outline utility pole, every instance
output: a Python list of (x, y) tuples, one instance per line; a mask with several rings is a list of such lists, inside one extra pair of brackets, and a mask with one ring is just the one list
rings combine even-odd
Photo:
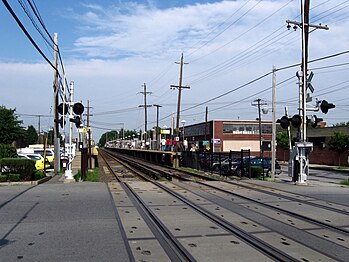
[[(182, 86), (183, 69), (183, 65), (189, 63), (184, 62), (183, 55), (183, 53), (182, 52), (180, 62), (175, 62), (175, 63), (180, 65), (180, 70), (179, 83), (178, 87), (177, 85), (170, 85), (171, 89), (173, 89), (177, 88), (179, 92), (178, 93), (177, 111), (176, 128), (176, 136), (179, 136), (180, 115), (180, 109), (181, 97), (181, 93), (182, 89), (187, 88), (185, 89), (190, 89), (190, 87), (188, 86)], [(176, 148), (178, 148), (177, 145)]]
[(263, 100), (259, 98), (255, 100), (254, 100), (252, 104), (254, 106), (258, 106), (258, 110), (259, 118), (258, 116), (259, 124), (259, 139), (260, 153), (260, 157), (263, 157), (262, 142), (262, 133), (261, 116), (261, 105), (267, 105), (267, 103)]
[(41, 115), (38, 115), (38, 137), (40, 137), (41, 124), (40, 117), (41, 119)]
[(272, 155), (271, 177), (272, 180), (275, 180), (275, 171), (276, 151), (276, 68), (274, 64), (272, 71), (273, 72), (272, 83), (272, 141), (271, 145)]
[(147, 92), (146, 83), (143, 84), (145, 85), (142, 85), (144, 89), (144, 91), (139, 93), (144, 94), (144, 105), (139, 105), (139, 107), (144, 107), (145, 113), (145, 144), (146, 146), (147, 138), (147, 107), (151, 107), (153, 105), (147, 105), (147, 99), (146, 101), (147, 95), (147, 94), (151, 94), (153, 92)]
[(207, 140), (207, 128), (208, 114), (208, 106), (206, 106), (205, 113), (205, 140)]
[[(74, 181), (74, 178), (72, 172), (73, 151), (72, 140), (73, 132), (73, 128), (72, 123), (73, 122), (69, 121), (69, 139), (67, 149), (66, 147), (68, 158), (68, 162), (67, 167), (65, 171), (65, 180), (68, 181)], [(70, 95), (69, 108), (69, 120), (73, 119), (73, 114), (74, 94), (74, 83), (72, 80), (70, 83), (69, 91)]]
[(302, 54), (301, 71), (297, 72), (297, 76), (299, 79), (299, 114), (302, 120), (301, 128), (300, 126), (299, 131), (298, 137), (300, 142), (297, 146), (298, 150), (298, 159), (299, 173), (297, 182), (300, 184), (305, 184), (306, 182), (309, 171), (309, 162), (307, 150), (309, 151), (310, 145), (306, 144), (307, 136), (307, 122), (306, 111), (308, 80), (307, 63), (308, 65), (308, 48), (309, 28), (319, 29), (323, 29), (327, 30), (330, 29), (326, 26), (309, 24), (309, 18), (310, 0), (301, 0), (301, 13), (302, 21), (300, 22), (287, 20), (288, 25), (287, 28), (289, 29), (291, 28), (290, 24), (294, 24), (293, 29), (296, 30), (299, 26), (302, 30)]
[(88, 150), (89, 166), (90, 170), (92, 167), (92, 161), (91, 144), (91, 136), (90, 119), (90, 107), (91, 109), (90, 104), (88, 99), (87, 102), (87, 124), (88, 140)]
[(157, 108), (156, 119), (156, 140), (157, 146), (156, 144), (156, 149), (159, 150), (159, 143), (160, 145), (159, 136), (159, 108), (163, 106), (156, 104), (152, 105), (155, 106)]
[(58, 72), (58, 66), (57, 68), (58, 62), (58, 34), (54, 32), (54, 67), (55, 65), (54, 74), (53, 86), (54, 94), (54, 173), (57, 175), (60, 169), (60, 149), (59, 128), (59, 122), (58, 124), (59, 117), (57, 108), (58, 106), (58, 95), (59, 91)]

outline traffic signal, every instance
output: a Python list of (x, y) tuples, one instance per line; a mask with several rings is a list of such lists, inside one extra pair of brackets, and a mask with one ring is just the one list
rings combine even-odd
[(57, 107), (57, 109), (58, 113), (62, 115), (66, 115), (68, 112), (68, 104), (64, 103), (60, 103)]
[(54, 121), (58, 123), (59, 123), (61, 127), (62, 129), (63, 127), (66, 123), (66, 122), (63, 116), (62, 116), (57, 120)]
[(276, 122), (280, 123), (280, 126), (285, 129), (288, 128), (289, 124), (289, 120), (287, 116), (284, 116)]
[(295, 115), (291, 118), (291, 122), (292, 124), (295, 128), (299, 128), (301, 126), (302, 122), (302, 117), (301, 119), (300, 115)]
[(298, 115), (295, 115), (291, 118), (286, 117), (288, 116), (283, 116), (282, 118), (277, 120), (277, 123), (280, 123), (280, 126), (285, 129), (288, 128), (288, 127), (290, 124), (291, 123), (293, 127), (298, 128), (301, 126), (302, 122), (302, 118)]
[(323, 119), (322, 118), (318, 118), (316, 115), (312, 115), (312, 116), (307, 117), (307, 125), (309, 124), (314, 128), (316, 127), (319, 122), (323, 121)]
[(79, 103), (75, 103), (73, 106), (73, 111), (76, 115), (80, 115), (84, 112), (84, 108), (83, 104), (78, 102)]
[(80, 116), (75, 116), (75, 118), (69, 120), (74, 123), (75, 123), (76, 127), (76, 128), (80, 128), (81, 126), (81, 120)]
[(335, 108), (335, 105), (331, 103), (329, 103), (325, 100), (322, 100), (321, 105), (320, 103), (320, 108), (323, 113), (326, 114), (327, 114), (329, 109)]

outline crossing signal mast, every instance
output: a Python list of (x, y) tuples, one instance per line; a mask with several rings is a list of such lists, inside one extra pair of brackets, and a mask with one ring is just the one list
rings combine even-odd
[(281, 127), (286, 129), (291, 125), (298, 129), (297, 140), (300, 142), (296, 142), (291, 151), (289, 163), (289, 175), (292, 175), (293, 181), (299, 184), (305, 184), (309, 173), (309, 155), (313, 148), (313, 144), (311, 142), (307, 142), (307, 125), (311, 124), (314, 128), (321, 119), (314, 115), (309, 117), (307, 117), (306, 111), (319, 111), (319, 107), (322, 112), (326, 114), (328, 110), (336, 106), (330, 103), (325, 100), (317, 101), (315, 108), (307, 108), (307, 102), (311, 101), (311, 97), (308, 97), (307, 90), (308, 90), (312, 93), (314, 92), (314, 88), (311, 83), (312, 79), (314, 75), (313, 72), (308, 72), (307, 66), (308, 62), (308, 46), (309, 28), (329, 30), (327, 26), (309, 24), (309, 14), (310, 0), (301, 0), (301, 10), (302, 22), (287, 20), (287, 29), (291, 29), (291, 24), (293, 25), (293, 29), (296, 31), (298, 27), (302, 29), (302, 57), (301, 70), (295, 73), (299, 80), (299, 113), (290, 118), (286, 116), (281, 117), (277, 122), (279, 122)]
[(72, 162), (74, 158), (75, 154), (73, 151), (72, 132), (73, 126), (72, 128), (72, 123), (75, 123), (76, 128), (79, 129), (82, 127), (81, 116), (84, 111), (84, 107), (82, 103), (78, 102), (74, 102), (74, 84), (73, 80), (70, 84), (70, 91), (69, 89), (70, 97), (70, 101), (61, 103), (57, 107), (58, 112), (61, 116), (58, 121), (61, 127), (64, 128), (65, 124), (65, 116), (69, 111), (69, 139), (68, 143), (66, 147), (66, 153), (68, 157), (68, 162), (67, 167), (65, 171), (65, 180), (74, 180), (72, 173)]

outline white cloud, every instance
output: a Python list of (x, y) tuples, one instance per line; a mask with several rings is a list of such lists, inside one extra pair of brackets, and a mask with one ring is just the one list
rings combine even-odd
[[(94, 112), (100, 112), (135, 107), (143, 103), (143, 98), (138, 92), (142, 91), (142, 84), (147, 82), (149, 91), (153, 92), (148, 101), (164, 105), (160, 112), (162, 117), (176, 111), (177, 92), (169, 89), (170, 84), (178, 84), (179, 67), (174, 62), (179, 61), (180, 53), (184, 51), (184, 58), (189, 64), (184, 66), (184, 84), (189, 84), (192, 89), (183, 91), (183, 109), (233, 89), (271, 70), (273, 64), (279, 67), (300, 62), (301, 57), (300, 44), (300, 31), (287, 31), (285, 20), (296, 18), (299, 11), (299, 1), (264, 1), (248, 12), (257, 2), (251, 0), (237, 14), (230, 16), (247, 1), (240, 0), (190, 5), (179, 7), (163, 9), (156, 8), (156, 1), (148, 1), (148, 5), (122, 1), (110, 6), (103, 6), (97, 3), (82, 5), (82, 11), (70, 14), (74, 19), (74, 29), (79, 31), (80, 37), (75, 40), (70, 52), (74, 58), (65, 57), (65, 64), (69, 80), (74, 80), (76, 84), (76, 98), (85, 102), (89, 99)], [(4, 78), (0, 81), (1, 87), (16, 88), (24, 95), (11, 103), (13, 105), (19, 104), (22, 112), (37, 108), (37, 112), (47, 112), (51, 105), (51, 98), (53, 71), (46, 65), (15, 64), (1, 63), (0, 69), (11, 83), (6, 85)], [(271, 86), (271, 75), (262, 80), (239, 90), (209, 105), (209, 118), (232, 119), (256, 119), (256, 110), (250, 104), (257, 97), (271, 101), (271, 92), (259, 94), (244, 101), (245, 98)], [(347, 20), (337, 23), (326, 19), (322, 23), (329, 22), (330, 30), (312, 33), (310, 39), (310, 57), (314, 58), (345, 50), (349, 39)], [(107, 116), (96, 116), (94, 121), (124, 122), (126, 128), (139, 128), (143, 122), (143, 111)], [(297, 96), (297, 80), (295, 76), (287, 85), (279, 89), (278, 98), (282, 103), (278, 104), (278, 114), (282, 115), (286, 100)], [(346, 74), (315, 72), (314, 85), (317, 90), (340, 81)], [(182, 113), (188, 124), (204, 120), (204, 106)], [(276, 80), (281, 81), (293, 76), (299, 68), (278, 72)], [(31, 94), (25, 86), (39, 89), (40, 104), (35, 98), (27, 99)], [(323, 12), (331, 8), (330, 2), (315, 9), (314, 14)], [(224, 102), (231, 102), (243, 102), (215, 111)], [(296, 112), (297, 102), (289, 105), (291, 114)], [(155, 119), (155, 110), (149, 109), (149, 119)], [(11, 101), (11, 95), (1, 97), (3, 101)], [(336, 99), (336, 93), (326, 95), (330, 99)], [(163, 121), (170, 126), (170, 117)], [(348, 58), (343, 56), (330, 63)], [(214, 37), (225, 28), (227, 29), (216, 37)], [(343, 93), (340, 97), (348, 96)]]

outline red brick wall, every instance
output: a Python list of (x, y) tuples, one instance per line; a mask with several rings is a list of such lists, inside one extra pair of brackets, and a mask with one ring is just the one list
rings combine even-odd
[[(323, 149), (318, 147), (314, 147), (313, 152), (311, 153), (309, 158), (310, 164), (321, 164), (325, 165), (338, 166), (338, 153), (331, 151), (327, 149)], [(279, 148), (277, 148), (276, 156), (279, 161), (283, 161), (285, 159), (287, 162), (289, 158), (289, 151), (287, 150), (283, 150)], [(341, 154), (340, 160), (340, 165), (343, 166), (348, 166), (348, 162), (347, 162), (349, 154), (349, 152), (345, 152)]]

